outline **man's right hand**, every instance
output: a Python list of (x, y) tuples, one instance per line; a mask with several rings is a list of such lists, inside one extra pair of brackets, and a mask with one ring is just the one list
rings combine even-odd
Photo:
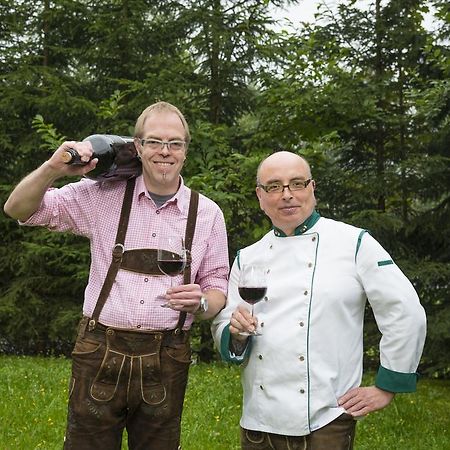
[(249, 310), (243, 305), (239, 305), (236, 309), (232, 314), (230, 321), (230, 325), (229, 329), (233, 339), (235, 339), (242, 342), (249, 338), (247, 336), (243, 336), (238, 333), (243, 332), (252, 332), (256, 330), (257, 324), (257, 318), (253, 316)]
[[(95, 168), (98, 161), (96, 158), (90, 161), (93, 151), (91, 142), (87, 141), (80, 142), (72, 141), (65, 141), (53, 154), (49, 160), (44, 165), (54, 173), (55, 179), (65, 176), (75, 176), (77, 175), (82, 176)], [(79, 155), (82, 161), (87, 163), (85, 165), (76, 165), (66, 164), (63, 155), (70, 149), (74, 149)]]

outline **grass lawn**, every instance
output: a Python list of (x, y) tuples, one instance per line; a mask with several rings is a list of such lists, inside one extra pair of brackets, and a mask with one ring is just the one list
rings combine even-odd
[[(70, 361), (62, 358), (20, 357), (0, 356), (0, 450), (61, 450), (65, 425), (67, 391), (70, 369)], [(355, 449), (360, 450), (450, 450), (450, 381), (421, 379), (417, 393), (398, 395), (389, 407), (358, 422)], [(238, 367), (217, 363), (192, 365), (183, 418), (182, 441), (183, 450), (239, 450), (239, 439), (238, 424), (241, 407), (240, 371)], [(124, 441), (123, 450), (129, 449)], [(364, 382), (370, 383), (370, 376)]]

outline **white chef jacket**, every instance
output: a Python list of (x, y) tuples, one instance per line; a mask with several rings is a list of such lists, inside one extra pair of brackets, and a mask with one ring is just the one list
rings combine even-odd
[[(426, 331), (426, 318), (416, 292), (410, 282), (379, 243), (365, 231), (347, 224), (322, 217), (315, 211), (305, 223), (296, 228), (296, 236), (287, 236), (280, 230), (274, 229), (253, 245), (240, 250), (231, 270), (227, 304), (213, 322), (212, 329), (215, 342), (225, 360), (242, 363), (243, 411), (240, 423), (246, 429), (293, 436), (306, 435), (332, 421), (346, 411), (338, 405), (338, 398), (361, 383), (363, 354), (363, 323), (366, 298), (370, 303), (382, 336), (380, 343), (380, 366), (375, 385), (390, 392), (411, 392), (415, 390), (417, 369), (423, 348)], [(266, 264), (268, 269), (267, 296), (253, 308), (263, 331), (261, 336), (251, 337), (243, 355), (237, 356), (229, 351), (229, 322), (232, 313), (240, 303), (249, 307), (238, 295), (239, 268), (245, 263)]]

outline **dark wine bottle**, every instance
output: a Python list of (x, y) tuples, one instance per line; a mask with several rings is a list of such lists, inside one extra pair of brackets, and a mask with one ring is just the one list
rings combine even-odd
[[(142, 166), (137, 154), (133, 138), (121, 136), (113, 135), (94, 134), (84, 139), (84, 141), (91, 141), (93, 152), (91, 159), (98, 158), (98, 162), (96, 168), (85, 174), (86, 177), (97, 181), (111, 181), (128, 179), (140, 175), (142, 171)], [(64, 153), (63, 157), (65, 164), (78, 165), (86, 165), (87, 163), (81, 160), (80, 155), (73, 149), (69, 149)]]

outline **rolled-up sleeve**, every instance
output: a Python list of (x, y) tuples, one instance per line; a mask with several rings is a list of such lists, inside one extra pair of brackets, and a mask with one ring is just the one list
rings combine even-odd
[(83, 179), (78, 182), (68, 184), (60, 188), (49, 188), (45, 194), (39, 208), (30, 217), (27, 221), (18, 223), (27, 226), (43, 226), (52, 231), (69, 232), (83, 236), (90, 237), (93, 227), (93, 221), (95, 220), (96, 200), (97, 197), (94, 192), (95, 188), (91, 180)]
[(218, 289), (226, 295), (227, 291), (229, 270), (228, 245), (225, 221), (221, 210), (217, 209), (213, 222), (210, 233), (206, 241), (207, 247), (196, 277), (198, 283), (204, 291), (212, 289)]

